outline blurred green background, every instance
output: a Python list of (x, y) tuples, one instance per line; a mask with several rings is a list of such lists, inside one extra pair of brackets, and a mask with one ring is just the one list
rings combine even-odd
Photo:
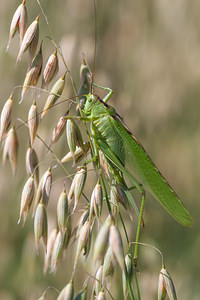
[[(114, 89), (114, 95), (110, 102), (124, 119), (128, 126), (141, 142), (160, 170), (188, 208), (194, 219), (193, 228), (183, 228), (170, 217), (155, 200), (148, 195), (144, 215), (145, 227), (142, 231), (141, 241), (154, 245), (163, 252), (167, 268), (173, 277), (177, 292), (178, 299), (187, 300), (198, 300), (200, 296), (200, 262), (199, 257), (200, 245), (199, 223), (200, 138), (200, 2), (196, 0), (188, 1), (148, 0), (144, 1), (138, 0), (97, 0), (97, 50), (94, 77), (97, 84)], [(56, 275), (49, 274), (43, 277), (43, 254), (42, 247), (38, 258), (35, 251), (32, 220), (30, 215), (24, 227), (17, 225), (21, 192), (26, 179), (24, 158), (28, 144), (28, 133), (26, 128), (21, 128), (18, 132), (20, 143), (18, 170), (14, 179), (8, 162), (0, 171), (0, 299), (7, 300), (38, 299), (47, 286), (54, 286), (60, 289), (67, 283), (70, 278), (72, 263), (71, 255), (74, 248), (70, 246), (66, 253), (65, 258)], [(80, 83), (79, 70), (83, 53), (92, 69), (94, 58), (94, 34), (95, 30), (93, 0), (58, 0), (40, 0), (48, 18), (53, 34), (61, 48), (72, 75), (78, 88)], [(14, 86), (23, 84), (27, 63), (27, 55), (23, 56), (21, 64), (15, 65), (18, 49), (18, 36), (14, 38), (7, 53), (6, 48), (12, 16), (20, 2), (15, 0), (1, 1), (0, 12), (1, 25), (0, 30), (1, 41), (0, 50), (1, 109), (9, 96)], [(156, 299), (158, 277), (161, 266), (161, 260), (158, 254), (148, 247), (140, 247), (139, 275), (142, 298), (150, 300)], [(19, 106), (20, 89), (16, 89), (14, 96), (14, 119), (16, 124), (20, 126), (19, 117), (25, 120), (34, 95), (29, 94)], [(27, 0), (29, 24), (40, 14), (40, 40), (50, 34), (36, 0)], [(43, 121), (38, 132), (49, 143), (51, 131), (60, 115), (67, 109), (63, 106), (49, 113), (49, 119)], [(59, 180), (53, 187), (48, 213), (50, 226), (55, 226), (56, 202), (63, 184)], [(41, 161), (41, 174), (49, 165), (51, 156), (47, 156), (47, 151), (38, 140), (35, 145)], [(77, 292), (86, 276), (82, 264), (76, 276), (75, 287)], [(54, 49), (53, 45), (45, 38), (43, 49), (45, 62)], [(64, 136), (54, 149), (58, 155), (67, 152), (66, 139)], [(126, 214), (128, 231), (134, 240), (136, 222), (131, 222)], [(116, 299), (122, 299), (120, 284), (112, 286), (112, 292)], [(73, 94), (68, 77), (64, 94), (67, 98)], [(47, 293), (47, 300), (56, 299), (57, 293), (53, 289)], [(65, 69), (60, 58), (60, 69), (56, 79), (62, 75)], [(42, 95), (38, 101), (39, 108), (43, 106), (46, 96)], [(87, 271), (94, 274), (94, 268), (90, 260)], [(119, 268), (114, 277), (121, 282)], [(87, 191), (91, 192), (91, 181)], [(90, 175), (91, 180), (95, 183), (95, 179)], [(57, 173), (54, 178), (59, 178)]]

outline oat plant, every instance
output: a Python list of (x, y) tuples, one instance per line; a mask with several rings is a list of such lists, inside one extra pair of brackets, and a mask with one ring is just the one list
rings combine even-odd
[[(134, 136), (121, 117), (112, 106), (107, 103), (113, 93), (111, 89), (102, 87), (93, 81), (93, 74), (84, 57), (80, 67), (80, 82), (75, 84), (65, 61), (65, 56), (54, 38), (48, 19), (39, 0), (34, 4), (38, 4), (38, 15), (28, 24), (28, 11), (25, 0), (23, 0), (14, 13), (11, 23), (7, 49), (12, 46), (12, 40), (16, 32), (19, 38), (19, 50), (16, 54), (16, 61), (19, 65), (21, 60), (25, 60), (25, 52), (28, 53), (27, 71), (22, 87), (15, 87), (2, 109), (0, 124), (0, 135), (3, 151), (3, 164), (9, 159), (13, 175), (17, 169), (18, 146), (27, 147), (25, 160), (26, 174), (24, 178), (25, 183), (22, 191), (18, 223), (26, 227), (26, 220), (32, 216), (36, 251), (38, 255), (44, 255), (44, 274), (48, 272), (56, 273), (58, 267), (62, 269), (62, 262), (65, 252), (69, 252), (74, 267), (69, 271), (71, 276), (61, 291), (55, 297), (60, 300), (85, 299), (115, 299), (112, 293), (113, 281), (120, 280), (113, 275), (120, 269), (121, 274), (123, 299), (141, 299), (139, 280), (140, 266), (138, 262), (138, 247), (154, 247), (142, 243), (140, 235), (145, 222), (143, 215), (147, 190), (177, 222), (186, 227), (192, 226), (192, 218), (182, 202), (157, 168), (138, 140)], [(158, 300), (168, 298), (172, 300), (177, 299), (174, 285), (171, 277), (164, 264), (162, 253), (155, 248), (161, 255), (161, 271), (158, 270)], [(32, 99), (27, 119), (21, 121), (20, 125), (13, 123), (17, 117), (13, 108), (13, 102), (29, 101)], [(57, 194), (57, 207), (54, 212), (55, 226), (49, 230), (48, 225), (48, 212), (52, 191), (58, 183), (62, 187)], [(63, 111), (56, 122), (54, 117), (51, 122), (55, 128), (48, 130), (49, 143), (40, 133), (44, 120), (52, 117), (62, 104)], [(76, 291), (76, 278), (83, 257), (85, 257), (83, 274), (88, 274), (81, 290)], [(45, 20), (50, 33), (49, 37), (40, 37), (39, 30), (41, 17)], [(67, 142), (58, 156), (55, 151), (55, 145), (64, 135)], [(44, 39), (50, 39), (53, 49), (50, 57), (44, 57), (46, 44)], [(27, 136), (23, 136), (23, 141), (18, 140), (18, 129), (23, 126), (27, 127)], [(136, 233), (134, 240), (130, 240), (127, 224), (128, 219)], [(66, 79), (71, 81), (73, 95), (68, 95), (65, 89)], [(45, 158), (41, 158), (37, 152), (38, 144), (42, 145), (46, 152)], [(55, 292), (48, 288), (39, 299), (48, 299), (48, 293)], [(98, 89), (103, 89), (107, 94), (101, 99), (98, 95)], [(65, 72), (59, 73), (59, 63), (64, 63)], [(21, 98), (15, 99), (15, 91), (20, 88)], [(84, 187), (90, 184), (91, 194), (86, 193)], [(43, 107), (38, 106), (38, 102), (43, 103)]]

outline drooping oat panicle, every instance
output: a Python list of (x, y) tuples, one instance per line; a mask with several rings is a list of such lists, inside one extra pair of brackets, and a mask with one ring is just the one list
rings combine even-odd
[(100, 291), (96, 299), (97, 300), (106, 300), (105, 293), (102, 291)]
[(76, 208), (82, 194), (85, 184), (87, 175), (87, 171), (86, 167), (82, 167), (76, 174), (75, 177), (76, 177), (75, 181), (74, 194), (74, 206), (72, 214), (74, 212)]
[(26, 0), (23, 0), (21, 9), (21, 13), (19, 21), (19, 26), (20, 42), (20, 47), (22, 44), (22, 42), (28, 26), (28, 18), (27, 11), (25, 3), (26, 3)]
[(47, 235), (48, 231), (47, 214), (46, 209), (44, 204), (43, 203), (39, 203), (37, 207), (34, 219), (34, 230), (36, 249), (38, 255), (39, 253), (39, 241), (41, 237), (42, 239), (46, 250), (47, 244)]
[(36, 105), (36, 101), (34, 101), (30, 108), (28, 115), (28, 124), (30, 139), (32, 147), (33, 145), (37, 131), (39, 123), (38, 112), (37, 106)]
[(95, 276), (94, 285), (94, 289), (95, 295), (98, 295), (102, 288), (102, 281), (103, 269), (103, 265), (100, 265), (97, 270)]
[(7, 132), (11, 123), (12, 118), (13, 106), (13, 94), (12, 92), (9, 98), (5, 103), (2, 110), (1, 114), (0, 123), (0, 142), (5, 136), (5, 135)]
[(60, 293), (58, 297), (57, 296), (57, 300), (73, 300), (74, 296), (74, 284), (72, 279), (63, 289)]
[(158, 289), (158, 295), (160, 298), (158, 298), (158, 300), (163, 299), (165, 298), (162, 298), (165, 295), (165, 289), (170, 300), (177, 300), (177, 298), (174, 284), (170, 274), (169, 273), (165, 268), (162, 268), (160, 272), (160, 274), (163, 278), (162, 280), (159, 276), (160, 285), (162, 288), (162, 284), (164, 284), (164, 288), (166, 288), (162, 290), (161, 288), (160, 292)]
[(18, 138), (16, 133), (15, 126), (13, 126), (8, 132), (6, 137), (5, 140), (3, 152), (3, 166), (5, 163), (5, 161), (8, 156), (11, 166), (13, 175), (15, 175), (17, 166), (17, 162), (18, 148), (19, 144), (18, 142)]
[(50, 265), (52, 254), (55, 242), (58, 232), (58, 231), (56, 228), (52, 230), (49, 236), (47, 244), (47, 250), (45, 254), (44, 265), (43, 271), (44, 273), (45, 274)]
[(68, 200), (67, 195), (65, 189), (64, 189), (60, 195), (59, 200), (58, 198), (57, 209), (57, 218), (58, 226), (61, 232), (63, 233), (65, 231), (68, 219)]
[(41, 120), (47, 114), (48, 110), (52, 108), (55, 103), (61, 95), (63, 91), (65, 85), (65, 81), (66, 73), (60, 78), (59, 78), (52, 88), (44, 106), (42, 115), (41, 116)]
[(39, 178), (39, 171), (38, 158), (36, 153), (34, 149), (35, 148), (30, 147), (27, 149), (26, 156), (26, 171), (28, 176), (34, 174), (34, 178), (36, 182), (36, 186), (38, 186)]
[(56, 49), (53, 54), (49, 55), (51, 56), (49, 57), (43, 72), (42, 84), (42, 88), (43, 88), (50, 83), (50, 82), (56, 74), (58, 71), (58, 62), (57, 49)]
[(42, 187), (42, 195), (41, 199), (42, 203), (44, 203), (45, 206), (47, 206), (49, 200), (51, 188), (52, 180), (52, 175), (51, 168), (49, 168), (45, 173), (44, 175)]
[(56, 272), (58, 261), (62, 258), (65, 247), (66, 241), (66, 233), (62, 234), (60, 230), (58, 233), (54, 244), (52, 253), (51, 258), (51, 272), (54, 273)]
[(19, 25), (21, 13), (23, 4), (20, 4), (14, 14), (11, 22), (9, 36), (8, 42), (7, 46), (6, 51), (8, 51), (10, 44), (11, 40), (14, 36), (16, 32), (19, 28)]
[(94, 214), (92, 213), (94, 212), (97, 218), (100, 218), (102, 209), (103, 199), (103, 192), (100, 184), (98, 182), (93, 190), (91, 198), (90, 207), (90, 215)]
[(50, 146), (58, 141), (62, 134), (63, 134), (67, 120), (65, 117), (65, 115), (63, 116), (61, 116), (56, 125), (54, 129), (53, 129), (51, 141)]
[(103, 272), (102, 277), (103, 281), (108, 277), (113, 275), (114, 271), (114, 267), (116, 262), (116, 260), (113, 255), (111, 247), (108, 247), (108, 248), (105, 255), (103, 265)]
[(70, 150), (61, 160), (62, 163), (68, 162), (72, 160), (76, 163), (82, 159), (87, 153), (89, 149), (90, 145), (89, 143), (83, 143), (83, 148), (79, 147), (76, 146), (76, 151), (75, 149), (74, 155), (73, 155)]
[(80, 233), (78, 239), (76, 253), (74, 261), (74, 269), (75, 269), (78, 259), (82, 251), (87, 243), (89, 237), (90, 229), (90, 224), (88, 220), (84, 223), (84, 224), (80, 230)]
[(125, 271), (125, 261), (124, 256), (123, 245), (120, 233), (118, 229), (115, 225), (111, 225), (110, 227), (109, 238), (109, 244), (112, 250), (113, 254), (118, 262), (122, 271)]
[[(130, 283), (132, 279), (133, 275), (133, 260), (130, 253), (128, 253), (125, 257), (125, 266), (126, 264), (127, 275), (129, 282)], [(123, 289), (124, 299), (126, 300), (128, 295), (128, 289), (126, 276), (124, 270), (122, 273), (122, 281)]]
[(94, 257), (94, 261), (99, 261), (101, 262), (105, 254), (108, 244), (110, 227), (111, 225), (111, 219), (109, 215), (106, 221), (105, 221), (99, 231), (95, 241), (93, 256)]
[(39, 34), (39, 16), (37, 16), (37, 17), (31, 24), (27, 29), (23, 38), (23, 39), (19, 52), (17, 59), (17, 63), (21, 58), (22, 54), (30, 47), (35, 37), (38, 39), (37, 37)]
[(34, 184), (34, 180), (33, 175), (31, 175), (26, 182), (23, 189), (21, 197), (20, 212), (19, 220), (18, 221), (18, 225), (20, 222), (23, 215), (24, 217), (24, 219), (23, 226), (25, 222), (27, 217), (33, 200), (34, 194), (34, 189), (35, 191)]
[(36, 86), (38, 80), (41, 73), (43, 60), (42, 53), (42, 43), (39, 51), (34, 58), (32, 63), (26, 74), (22, 90), (20, 103), (22, 102), (25, 96), (29, 90), (31, 86)]

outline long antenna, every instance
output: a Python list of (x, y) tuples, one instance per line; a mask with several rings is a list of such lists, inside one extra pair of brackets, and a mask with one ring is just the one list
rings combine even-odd
[(94, 25), (95, 29), (94, 34), (94, 51), (93, 64), (91, 76), (90, 89), (90, 94), (92, 91), (92, 87), (94, 79), (94, 75), (95, 67), (96, 60), (97, 46), (97, 17), (96, 4), (96, 0), (93, 0), (94, 10)]

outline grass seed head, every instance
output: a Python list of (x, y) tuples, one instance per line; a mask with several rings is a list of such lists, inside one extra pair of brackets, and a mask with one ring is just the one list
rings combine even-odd
[(27, 11), (25, 3), (26, 2), (25, 0), (22, 2), (21, 13), (19, 21), (19, 26), (20, 42), (20, 47), (22, 44), (22, 42), (28, 26), (28, 18)]
[(51, 272), (55, 273), (57, 268), (57, 265), (59, 261), (63, 256), (63, 253), (65, 248), (66, 238), (66, 233), (62, 234), (61, 231), (59, 231), (56, 237), (56, 239), (54, 244), (52, 253), (51, 258)]
[(47, 113), (49, 109), (51, 109), (61, 95), (63, 91), (65, 84), (65, 79), (66, 73), (60, 78), (59, 78), (52, 88), (44, 106), (42, 116), (41, 114), (41, 119), (45, 118), (44, 117)]
[(33, 142), (34, 142), (38, 127), (39, 123), (38, 112), (35, 100), (34, 102), (31, 106), (28, 114), (28, 124), (30, 139), (32, 147), (33, 146)]
[(111, 225), (109, 235), (109, 244), (112, 250), (113, 254), (118, 262), (122, 271), (125, 271), (125, 263), (124, 256), (123, 245), (120, 233), (118, 229), (115, 225)]
[(33, 200), (34, 194), (34, 179), (32, 175), (31, 175), (26, 182), (23, 189), (21, 197), (20, 214), (18, 222), (19, 224), (22, 217), (23, 214), (24, 216), (24, 224), (27, 216), (31, 206)]
[[(160, 276), (159, 279), (161, 282), (160, 284), (162, 288), (162, 283), (164, 280), (164, 286), (166, 290), (168, 296), (170, 300), (177, 300), (177, 298), (174, 284), (172, 279), (168, 271), (164, 268), (162, 268), (160, 272), (160, 275), (163, 276), (163, 280), (160, 279)], [(163, 288), (163, 292), (162, 294), (162, 290), (157, 292), (160, 292), (159, 295), (164, 296), (165, 291), (164, 290)], [(162, 299), (161, 297), (160, 299)]]
[(94, 247), (94, 251), (93, 255), (94, 257), (94, 261), (102, 261), (103, 258), (105, 254), (108, 243), (109, 237), (109, 233), (111, 224), (111, 220), (110, 215), (105, 222), (103, 224), (98, 233), (95, 243)]
[(74, 160), (75, 163), (79, 162), (87, 153), (89, 149), (89, 143), (83, 143), (83, 148), (79, 147), (76, 146), (76, 149), (73, 155), (71, 151), (69, 151), (61, 160), (61, 162), (64, 163), (69, 161)]
[(80, 231), (80, 233), (78, 239), (76, 253), (74, 263), (74, 269), (75, 269), (77, 262), (82, 250), (83, 250), (88, 241), (90, 230), (90, 224), (88, 220), (87, 220), (82, 227)]
[(113, 255), (111, 247), (108, 247), (108, 248), (105, 255), (103, 265), (103, 281), (108, 277), (113, 275), (114, 271), (115, 264), (116, 260)]
[(106, 300), (105, 293), (102, 291), (100, 291), (96, 299), (99, 300)]
[(4, 137), (8, 130), (12, 120), (13, 106), (13, 94), (12, 92), (9, 98), (5, 103), (2, 110), (1, 114), (0, 123), (0, 142)]
[(23, 4), (20, 4), (16, 10), (13, 16), (10, 27), (9, 37), (7, 46), (6, 51), (8, 51), (10, 44), (10, 43), (16, 32), (19, 28), (19, 25), (21, 14)]
[(50, 265), (52, 254), (55, 242), (57, 235), (58, 232), (56, 228), (52, 230), (49, 236), (47, 244), (47, 250), (45, 254), (44, 265), (43, 271), (44, 273), (45, 274)]
[(15, 126), (13, 126), (8, 132), (5, 140), (3, 152), (3, 164), (5, 164), (5, 161), (8, 156), (10, 163), (13, 175), (15, 175), (17, 166), (18, 146), (19, 148), (18, 138), (16, 133)]
[(98, 182), (93, 190), (91, 198), (90, 209), (90, 215), (92, 215), (93, 210), (97, 218), (100, 218), (102, 209), (103, 199), (103, 192), (100, 184)]
[(64, 131), (67, 120), (64, 116), (61, 116), (56, 125), (54, 129), (53, 129), (51, 141), (51, 145), (57, 142), (63, 133)]
[(60, 293), (58, 297), (57, 296), (57, 300), (73, 300), (74, 296), (74, 284), (72, 280), (71, 280), (63, 289)]
[(65, 189), (64, 189), (60, 195), (59, 200), (58, 198), (57, 209), (57, 220), (60, 231), (63, 232), (65, 231), (68, 218), (68, 200)]
[(49, 55), (51, 56), (49, 57), (43, 72), (42, 84), (42, 88), (43, 88), (50, 83), (50, 82), (56, 74), (58, 71), (58, 62), (57, 49), (56, 49), (53, 54)]
[[(130, 253), (128, 253), (125, 257), (125, 261), (127, 273), (128, 278), (129, 282), (131, 282), (133, 275), (133, 267), (132, 258)], [(124, 299), (127, 299), (128, 291), (127, 281), (126, 276), (124, 270), (122, 273), (122, 281), (123, 289)]]
[(39, 51), (34, 58), (32, 63), (26, 74), (22, 90), (20, 103), (22, 102), (25, 96), (29, 90), (31, 86), (36, 86), (38, 80), (42, 69), (43, 58), (42, 57), (42, 49), (41, 46)]
[(82, 194), (85, 184), (87, 175), (87, 171), (86, 167), (82, 167), (77, 173), (76, 176), (75, 174), (76, 180), (74, 190), (74, 198), (75, 198), (73, 211), (72, 213), (74, 212), (76, 208)]
[(39, 203), (37, 207), (34, 219), (34, 230), (36, 249), (38, 255), (39, 253), (39, 241), (41, 237), (42, 239), (46, 250), (47, 244), (47, 228), (48, 230), (47, 216), (46, 209), (43, 203)]
[(38, 186), (39, 178), (39, 173), (38, 158), (36, 153), (34, 149), (35, 148), (30, 147), (27, 149), (26, 156), (26, 171), (28, 176), (34, 174), (34, 178), (36, 182), (36, 186)]
[(42, 193), (41, 202), (44, 203), (45, 206), (47, 206), (49, 200), (51, 188), (52, 180), (52, 175), (51, 168), (50, 168), (45, 172), (42, 185)]
[(164, 276), (160, 271), (158, 282), (158, 300), (164, 300), (166, 297), (167, 292), (165, 286)]
[(94, 286), (94, 290), (96, 295), (100, 294), (99, 293), (102, 289), (102, 283), (103, 269), (103, 265), (100, 265), (97, 270), (95, 275)]
[[(30, 25), (27, 29), (23, 38), (22, 44), (21, 44), (19, 52), (17, 59), (17, 62), (22, 59), (21, 58), (22, 54), (30, 47), (36, 35), (36, 38), (39, 34), (39, 25), (38, 23), (39, 19), (39, 15)], [(35, 39), (38, 40), (38, 39), (39, 38)]]

